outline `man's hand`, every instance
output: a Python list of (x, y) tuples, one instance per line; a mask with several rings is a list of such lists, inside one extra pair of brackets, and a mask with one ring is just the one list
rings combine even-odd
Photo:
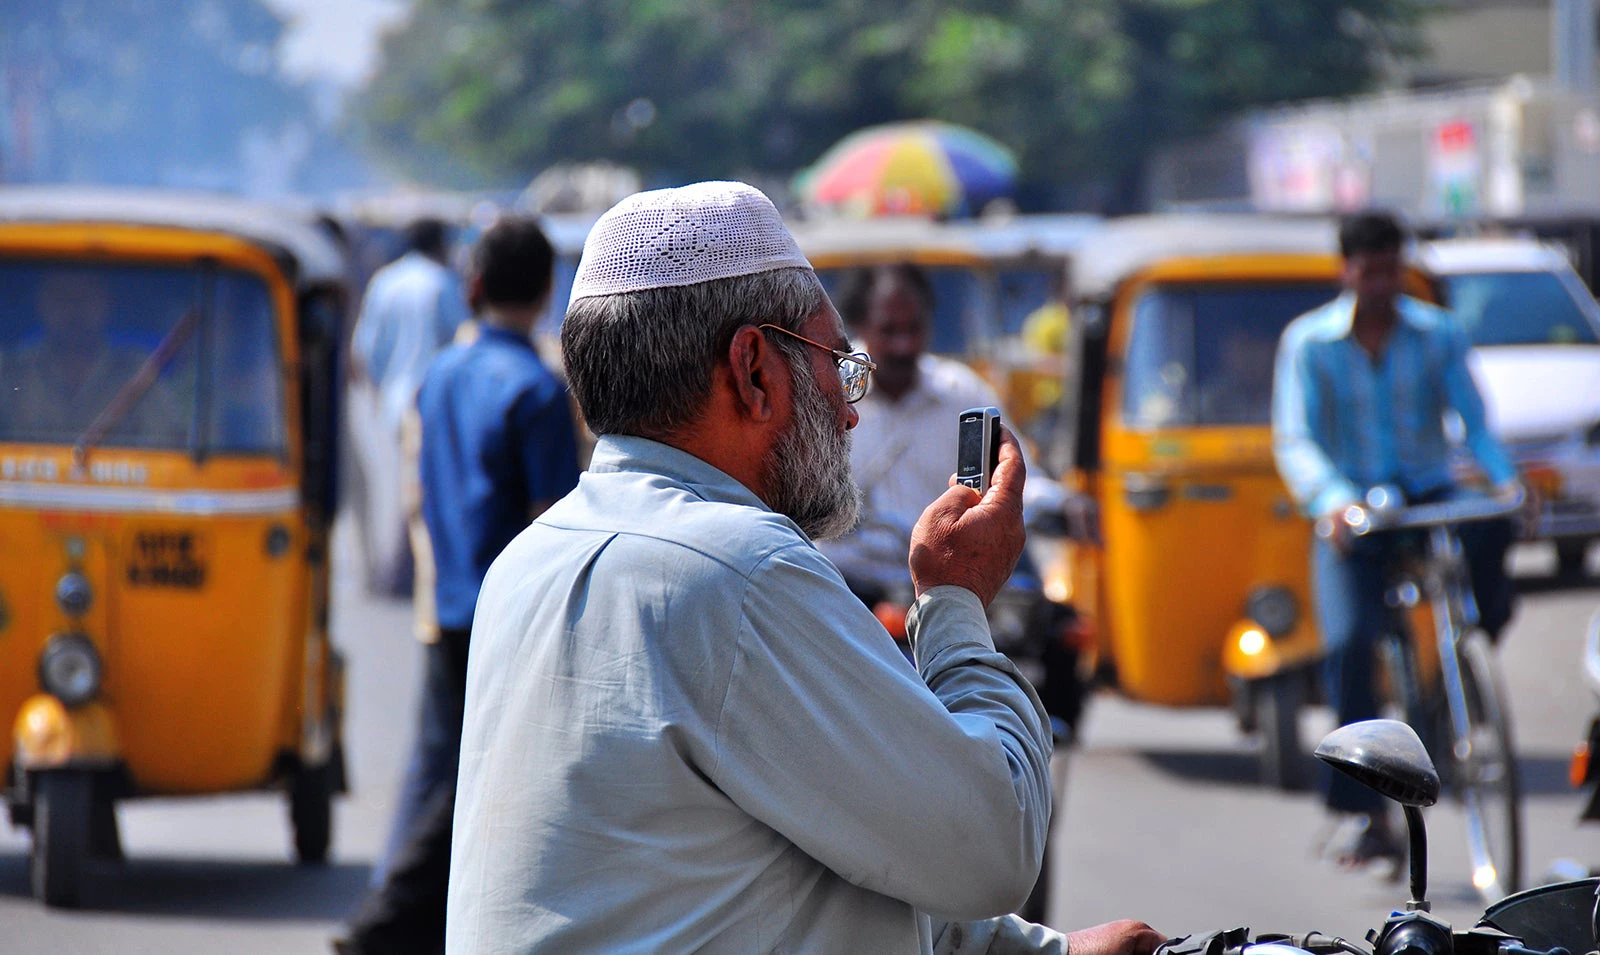
[(1327, 541), (1342, 558), (1350, 554), (1354, 533), (1344, 519), (1345, 507), (1339, 509), (1318, 519), (1315, 524), (1315, 532), (1317, 536)]
[(973, 591), (986, 607), (1008, 580), (1025, 544), (1022, 501), (1025, 467), (1018, 442), (1008, 429), (1002, 428), (1002, 441), (989, 492), (981, 498), (974, 489), (954, 484), (925, 510), (912, 531), (909, 563), (916, 596), (940, 585), (956, 585)]
[(1166, 938), (1145, 923), (1135, 920), (1120, 920), (1068, 933), (1068, 951), (1073, 955), (1150, 955)]

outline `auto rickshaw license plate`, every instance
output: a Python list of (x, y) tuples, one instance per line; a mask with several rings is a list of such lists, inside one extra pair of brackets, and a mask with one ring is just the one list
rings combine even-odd
[(209, 564), (209, 543), (206, 536), (191, 530), (171, 529), (139, 529), (134, 532), (130, 541), (126, 566), (126, 579), (131, 586), (199, 589), (204, 586)]

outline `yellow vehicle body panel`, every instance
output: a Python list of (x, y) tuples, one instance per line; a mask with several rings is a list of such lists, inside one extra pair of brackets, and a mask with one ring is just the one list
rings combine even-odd
[[(1287, 586), (1303, 610), (1308, 609), (1309, 526), (1294, 510), (1272, 463), (1268, 428), (1167, 431), (1155, 436), (1120, 432), (1108, 436), (1102, 510), (1105, 566), (1101, 577), (1111, 625), (1106, 634), (1122, 690), (1139, 700), (1174, 705), (1219, 704), (1229, 699), (1221, 655), (1230, 629), (1242, 618), (1247, 595), (1257, 586)], [(1165, 493), (1166, 502), (1144, 510), (1129, 503), (1130, 492)]]
[[(255, 243), (231, 235), (150, 226), (0, 223), (0, 257), (170, 264), (205, 260), (258, 275), (270, 290), (278, 331), (287, 437), (285, 455), (214, 455), (198, 461), (184, 451), (96, 447), (79, 463), (67, 446), (0, 444), (0, 713), (18, 714), (38, 691), (38, 655), (52, 634), (73, 630), (89, 636), (102, 658), (104, 677), (98, 700), (66, 715), (76, 724), (103, 724), (98, 739), (110, 738), (138, 793), (208, 793), (255, 787), (267, 781), (280, 754), (302, 752), (307, 722), (322, 719), (318, 674), (328, 649), (322, 629), (327, 570), (307, 558), (314, 546), (299, 491), (301, 449), (295, 292), (274, 258)], [(55, 582), (72, 569), (88, 578), (94, 597), (87, 614), (73, 620), (56, 605)], [(0, 744), (0, 765), (14, 760), (15, 733)]]

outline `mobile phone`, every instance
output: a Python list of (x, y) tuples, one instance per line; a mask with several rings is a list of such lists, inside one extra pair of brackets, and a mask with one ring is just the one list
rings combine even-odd
[(960, 413), (958, 432), (958, 456), (956, 479), (958, 483), (977, 490), (981, 496), (987, 492), (997, 465), (1000, 442), (1000, 410), (994, 407), (968, 409)]

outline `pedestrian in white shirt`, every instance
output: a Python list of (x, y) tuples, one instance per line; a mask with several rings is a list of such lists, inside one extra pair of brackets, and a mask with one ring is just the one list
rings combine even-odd
[[(990, 639), (983, 608), (1005, 581), (1022, 548), (1022, 456), (1008, 435), (990, 493), (950, 487), (917, 523), (910, 567), (919, 597), (909, 624), (917, 657), (913, 668), (812, 542), (849, 528), (858, 503), (847, 451), (872, 360), (851, 350), (839, 317), (768, 199), (743, 183), (706, 183), (630, 196), (600, 219), (587, 240), (561, 337), (569, 383), (599, 443), (578, 488), (543, 513), (490, 567), (473, 618), (446, 940), (451, 953), (572, 952), (1067, 953), (1070, 937), (1008, 916), (1034, 886), (1050, 817), (1049, 734), (1037, 695)], [(1148, 955), (1161, 937), (1140, 922), (1117, 922), (1070, 936), (1071, 955)]]
[(910, 529), (926, 507), (945, 492), (956, 461), (957, 416), (966, 409), (1001, 405), (997, 393), (982, 377), (962, 363), (927, 353), (934, 309), (933, 288), (925, 272), (910, 263), (861, 268), (844, 277), (837, 304), (853, 340), (871, 354), (876, 364), (871, 390), (858, 406), (859, 418), (851, 448), (851, 468), (863, 495), (862, 522), (852, 533), (819, 545), (869, 605), (908, 586), (907, 556)]
[(375, 272), (365, 291), (351, 346), (354, 374), (349, 388), (348, 413), (352, 442), (360, 463), (355, 506), (360, 509), (368, 585), (381, 593), (404, 594), (412, 585), (411, 549), (407, 535), (408, 507), (414, 508), (415, 455), (403, 448), (402, 429), (430, 363), (471, 315), (462, 281), (446, 263), (448, 254), (445, 224), (427, 217), (407, 227), (409, 252)]
[(443, 222), (429, 218), (416, 221), (407, 228), (408, 252), (374, 273), (366, 288), (352, 342), (352, 351), (361, 373), (379, 389), (385, 424), (397, 429), (405, 412), (411, 407), (428, 367), (436, 353), (450, 343), (459, 325), (471, 316), (461, 278), (448, 266), (447, 230)]

